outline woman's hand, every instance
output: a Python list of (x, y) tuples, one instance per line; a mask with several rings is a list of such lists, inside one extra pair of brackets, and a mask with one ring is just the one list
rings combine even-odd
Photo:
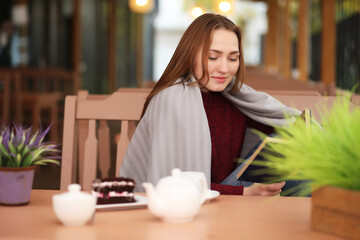
[(252, 196), (272, 196), (280, 194), (282, 186), (283, 188), (285, 184), (285, 182), (279, 182), (281, 183), (265, 184), (255, 183), (251, 186), (249, 187), (245, 187), (243, 191), (243, 195)]

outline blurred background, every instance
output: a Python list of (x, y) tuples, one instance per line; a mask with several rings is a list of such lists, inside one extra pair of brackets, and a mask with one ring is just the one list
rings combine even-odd
[[(328, 69), (333, 72), (336, 86), (350, 89), (359, 78), (359, 28), (360, 0), (330, 0), (326, 1), (316, 0), (272, 0), (256, 1), (234, 0), (223, 1), (217, 0), (6, 0), (0, 0), (0, 19), (1, 25), (0, 68), (34, 68), (38, 69), (55, 68), (78, 72), (79, 76), (79, 87), (88, 90), (92, 93), (109, 93), (120, 87), (143, 87), (150, 81), (156, 81), (166, 66), (183, 32), (195, 17), (204, 12), (215, 12), (226, 15), (243, 29), (245, 59), (247, 65), (265, 68), (266, 72), (318, 82), (324, 80), (321, 76), (321, 51), (323, 42), (331, 42), (336, 69)], [(331, 12), (329, 19), (324, 19), (324, 11)], [(322, 39), (323, 30), (331, 32)], [(332, 25), (330, 30), (325, 29), (325, 25)], [(305, 45), (302, 49), (298, 45)], [(299, 55), (303, 56), (299, 62)]]
[(265, 88), (303, 90), (316, 90), (322, 95), (334, 95), (345, 91), (352, 90), (359, 93), (360, 57), (360, 0), (180, 0), (0, 0), (0, 124), (8, 124), (11, 120), (38, 127), (40, 118), (42, 126), (55, 122), (50, 134), (50, 139), (60, 143), (62, 139), (64, 100), (66, 95), (76, 95), (80, 89), (88, 90), (92, 94), (109, 94), (122, 87), (141, 88), (152, 87), (160, 77), (171, 57), (184, 31), (196, 17), (206, 12), (213, 12), (225, 15), (242, 28), (243, 34), (243, 46), (247, 70), (245, 82), (256, 89), (261, 90)]

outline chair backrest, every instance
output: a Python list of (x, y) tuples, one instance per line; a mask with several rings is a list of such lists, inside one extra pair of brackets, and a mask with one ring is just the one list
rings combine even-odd
[[(104, 166), (103, 162), (108, 161), (109, 145), (110, 139), (109, 128), (106, 121), (121, 121), (121, 131), (117, 142), (116, 155), (115, 174), (118, 174), (129, 143), (132, 135), (129, 131), (129, 125), (135, 126), (129, 123), (139, 120), (144, 103), (149, 93), (150, 89), (140, 90), (130, 90), (122, 89), (110, 95), (90, 95), (85, 91), (80, 91), (77, 96), (67, 96), (65, 101), (64, 125), (61, 176), (61, 182), (60, 189), (65, 190), (68, 184), (76, 181), (77, 175), (84, 190), (90, 190), (92, 181), (97, 177), (97, 168), (98, 156), (100, 156), (99, 165)], [(107, 174), (106, 169), (100, 172)], [(98, 131), (96, 134), (97, 125), (99, 125)], [(109, 167), (109, 162), (104, 165)], [(79, 159), (79, 168), (77, 168), (78, 162)], [(130, 127), (130, 131), (135, 128)], [(101, 156), (106, 156), (104, 160)]]
[(80, 76), (77, 71), (54, 68), (35, 69), (37, 68), (27, 68), (16, 71), (21, 73), (21, 77), (22, 91), (25, 92), (42, 93), (57, 92), (61, 92), (65, 94), (65, 95), (74, 94), (78, 92), (80, 84)]

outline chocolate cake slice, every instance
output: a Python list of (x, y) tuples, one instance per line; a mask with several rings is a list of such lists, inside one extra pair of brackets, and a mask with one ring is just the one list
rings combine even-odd
[(92, 184), (92, 193), (97, 196), (97, 204), (107, 204), (124, 203), (128, 203), (135, 202), (134, 194), (133, 191), (135, 186), (135, 182), (132, 178), (118, 177), (106, 177), (108, 178), (98, 179), (94, 180)]

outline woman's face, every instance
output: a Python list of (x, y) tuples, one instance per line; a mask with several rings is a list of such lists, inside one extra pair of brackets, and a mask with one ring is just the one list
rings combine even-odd
[(223, 91), (226, 87), (232, 80), (239, 68), (239, 56), (240, 54), (238, 44), (238, 39), (235, 33), (231, 31), (224, 29), (218, 29), (213, 32), (212, 39), (209, 51), (208, 66), (208, 70), (209, 80), (205, 73), (202, 79), (201, 79), (203, 71), (202, 67), (202, 63), (201, 59), (202, 51), (197, 54), (195, 65), (195, 77), (200, 80), (200, 84), (207, 90), (217, 92)]

